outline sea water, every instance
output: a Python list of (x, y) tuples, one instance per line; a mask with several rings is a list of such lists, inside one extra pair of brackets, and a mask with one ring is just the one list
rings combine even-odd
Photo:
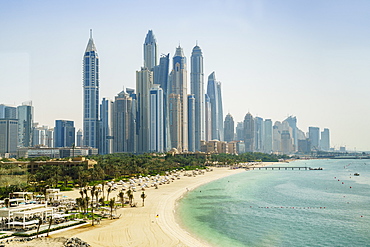
[[(180, 223), (191, 233), (214, 246), (370, 246), (370, 160), (301, 160), (293, 162), (277, 164), (273, 166), (283, 166), (322, 167), (324, 170), (255, 170), (247, 171), (218, 180), (197, 188), (184, 196), (177, 209)], [(353, 175), (358, 172), (360, 176)]]

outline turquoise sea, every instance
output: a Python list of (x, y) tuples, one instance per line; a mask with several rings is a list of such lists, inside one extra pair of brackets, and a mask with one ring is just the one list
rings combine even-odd
[[(188, 231), (214, 246), (370, 246), (370, 160), (299, 160), (288, 164), (282, 163), (274, 166), (298, 166), (323, 167), (322, 171), (298, 170), (261, 170), (247, 171), (215, 181), (200, 187), (186, 194), (180, 202), (177, 210), (180, 222)], [(357, 172), (361, 176), (353, 176)]]

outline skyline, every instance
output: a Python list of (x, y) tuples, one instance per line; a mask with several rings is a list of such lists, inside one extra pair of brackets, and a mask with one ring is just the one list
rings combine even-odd
[[(366, 94), (369, 90), (370, 41), (366, 28), (370, 22), (366, 12), (370, 7), (370, 2), (358, 1), (355, 7), (349, 2), (332, 2), (308, 1), (297, 3), (290, 1), (279, 3), (256, 1), (212, 1), (180, 3), (176, 7), (184, 11), (175, 12), (169, 1), (162, 1), (151, 8), (142, 8), (143, 4), (112, 2), (87, 5), (85, 1), (78, 1), (67, 6), (62, 2), (26, 1), (17, 4), (3, 1), (0, 5), (3, 13), (0, 17), (2, 34), (0, 40), (0, 80), (4, 90), (11, 93), (2, 95), (0, 103), (15, 105), (31, 100), (35, 109), (35, 121), (53, 128), (56, 119), (74, 120), (76, 129), (82, 128), (83, 94), (82, 59), (89, 36), (89, 30), (93, 28), (93, 37), (100, 60), (100, 102), (103, 97), (113, 99), (124, 87), (135, 88), (135, 74), (143, 65), (143, 54), (142, 47), (147, 31), (152, 29), (158, 43), (158, 54), (170, 54), (171, 61), (179, 42), (189, 63), (193, 47), (198, 44), (203, 51), (205, 79), (215, 70), (218, 81), (222, 82), (223, 118), (229, 113), (233, 116), (235, 123), (242, 121), (247, 113), (276, 121), (282, 121), (289, 115), (297, 116), (297, 126), (306, 133), (309, 126), (330, 129), (332, 147), (347, 146), (347, 149), (370, 150), (369, 135), (366, 130), (370, 120), (366, 113), (370, 107)], [(99, 19), (86, 18), (94, 11), (99, 13)], [(177, 25), (170, 24), (174, 17), (180, 19)], [(190, 72), (188, 68), (188, 95), (190, 92)], [(163, 15), (164, 4), (169, 10)]]

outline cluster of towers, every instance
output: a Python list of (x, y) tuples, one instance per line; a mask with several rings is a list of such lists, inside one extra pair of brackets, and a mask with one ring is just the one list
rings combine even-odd
[(175, 149), (181, 152), (191, 152), (200, 151), (201, 142), (216, 139), (222, 142), (224, 137), (221, 83), (216, 80), (214, 71), (208, 76), (207, 94), (204, 88), (204, 79), (203, 56), (201, 48), (197, 45), (193, 48), (190, 61), (190, 95), (188, 88), (188, 65), (182, 47), (178, 46), (172, 59), (172, 65), (170, 70), (170, 54), (161, 55), (158, 62), (157, 42), (152, 30), (148, 30), (143, 47), (143, 65), (136, 73), (136, 90), (127, 88), (118, 94), (114, 101), (104, 98), (99, 106), (99, 58), (91, 33), (84, 56), (83, 65), (84, 108), (83, 125), (83, 140), (84, 146), (98, 148), (101, 154), (120, 152), (142, 153), (151, 152), (163, 152)]
[(308, 132), (306, 133), (297, 127), (297, 118), (292, 116), (287, 117), (283, 122), (277, 121), (273, 124), (272, 119), (264, 119), (260, 117), (253, 117), (251, 113), (248, 112), (245, 116), (243, 122), (238, 122), (234, 133), (234, 122), (233, 118), (229, 113), (225, 118), (224, 127), (225, 141), (230, 142), (237, 142), (237, 147), (236, 148), (238, 153), (249, 152), (277, 153), (284, 154), (292, 154), (294, 153), (309, 154), (313, 151), (330, 151), (330, 134), (329, 129), (325, 128), (320, 134), (320, 127), (309, 127)]

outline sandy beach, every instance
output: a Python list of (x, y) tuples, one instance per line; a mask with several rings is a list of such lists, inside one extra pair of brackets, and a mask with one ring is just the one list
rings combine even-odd
[[(116, 215), (122, 215), (119, 219), (112, 220), (108, 219), (102, 221), (100, 225), (78, 228), (61, 232), (55, 234), (51, 234), (51, 238), (62, 237), (68, 238), (73, 237), (77, 237), (95, 247), (132, 246), (207, 246), (207, 244), (196, 239), (183, 229), (178, 224), (175, 220), (175, 214), (176, 201), (182, 197), (188, 190), (192, 190), (201, 185), (236, 173), (245, 172), (244, 169), (231, 170), (228, 168), (213, 168), (213, 172), (207, 172), (203, 175), (192, 177), (181, 176), (181, 179), (176, 180), (172, 183), (159, 186), (159, 189), (150, 188), (145, 191), (147, 195), (144, 207), (142, 207), (142, 201), (140, 197), (141, 191), (134, 192), (134, 199), (137, 203), (137, 207), (127, 207), (117, 209)], [(80, 197), (78, 191), (63, 193), (69, 197)], [(110, 198), (117, 197), (118, 190), (110, 194)]]
[[(199, 186), (218, 179), (242, 172), (246, 172), (245, 169), (231, 169), (224, 167), (222, 168), (212, 168), (213, 171), (193, 177), (182, 176), (169, 184), (160, 185), (158, 189), (151, 188), (144, 190), (147, 196), (144, 208), (142, 205), (141, 194), (141, 190), (134, 192), (134, 201), (137, 202), (137, 207), (128, 207), (127, 205), (123, 208), (119, 207), (114, 214), (122, 216), (118, 219), (103, 219), (101, 223), (94, 226), (89, 225), (50, 234), (51, 241), (58, 239), (65, 238), (77, 237), (94, 247), (137, 246), (209, 246), (208, 244), (199, 239), (189, 233), (179, 225), (175, 218), (176, 203), (183, 195)], [(38, 247), (53, 246), (39, 241), (34, 245), (31, 240), (27, 245), (18, 244), (13, 246), (36, 246)], [(68, 192), (64, 192), (65, 195), (71, 198), (81, 197), (78, 190)], [(120, 190), (110, 193), (109, 198), (116, 197)], [(270, 165), (274, 163), (259, 163), (258, 166)]]

